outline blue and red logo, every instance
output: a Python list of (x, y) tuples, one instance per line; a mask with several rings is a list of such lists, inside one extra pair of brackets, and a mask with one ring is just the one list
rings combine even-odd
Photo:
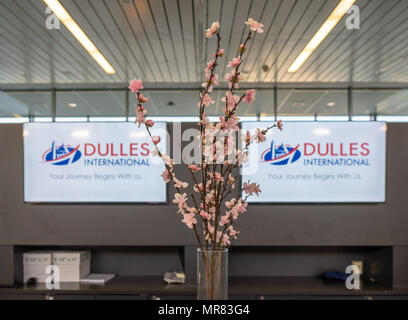
[(43, 161), (55, 165), (59, 166), (66, 165), (73, 163), (77, 161), (81, 158), (81, 152), (79, 149), (80, 145), (74, 147), (70, 145), (57, 145), (53, 141), (51, 148), (46, 151), (43, 155)]
[(276, 145), (272, 140), (271, 147), (263, 152), (260, 159), (264, 162), (270, 163), (272, 165), (285, 165), (296, 162), (301, 156), (301, 153), (299, 149), (300, 145), (298, 145), (295, 147), (288, 145), (280, 144), (282, 145)]

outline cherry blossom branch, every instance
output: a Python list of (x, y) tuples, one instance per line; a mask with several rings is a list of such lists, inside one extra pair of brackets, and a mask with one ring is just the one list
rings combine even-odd
[[(172, 182), (177, 192), (173, 201), (178, 204), (179, 210), (183, 215), (183, 222), (194, 232), (201, 250), (204, 246), (198, 232), (196, 214), (199, 214), (202, 221), (206, 250), (211, 242), (214, 250), (231, 245), (231, 239), (235, 239), (238, 232), (231, 227), (238, 214), (246, 211), (246, 201), (248, 197), (225, 201), (231, 194), (235, 187), (236, 179), (232, 173), (234, 169), (241, 166), (247, 158), (245, 154), (250, 144), (255, 141), (260, 142), (269, 129), (257, 133), (254, 139), (249, 138), (243, 150), (236, 150), (236, 146), (230, 132), (238, 132), (238, 119), (235, 115), (237, 109), (241, 102), (251, 103), (255, 98), (255, 90), (248, 90), (242, 96), (233, 96), (241, 78), (240, 67), (244, 61), (243, 57), (248, 43), (255, 32), (262, 33), (263, 25), (250, 18), (245, 23), (250, 29), (247, 37), (238, 50), (238, 56), (232, 59), (227, 66), (233, 70), (226, 75), (230, 87), (225, 96), (225, 109), (224, 116), (219, 118), (221, 122), (214, 126), (205, 115), (205, 108), (214, 103), (210, 95), (213, 90), (214, 86), (218, 85), (218, 75), (215, 73), (219, 58), (224, 55), (224, 50), (220, 48), (221, 44), (220, 27), (218, 22), (214, 22), (206, 32), (206, 37), (209, 38), (216, 34), (217, 40), (216, 51), (213, 55), (214, 59), (208, 63), (205, 72), (206, 80), (203, 84), (198, 105), (199, 109), (201, 148), (201, 164), (188, 166), (194, 184), (193, 189), (200, 196), (202, 203), (198, 203), (193, 192), (191, 196), (194, 207), (188, 207), (188, 198), (185, 193), (181, 194), (181, 189), (187, 188), (188, 184), (177, 179), (173, 169), (173, 160), (168, 156), (161, 153), (157, 145), (160, 141), (159, 137), (153, 136), (150, 129), (155, 123), (151, 120), (145, 120), (146, 111), (142, 104), (149, 101), (138, 91), (143, 88), (141, 80), (132, 80), (129, 86), (130, 90), (136, 94), (138, 100), (136, 122), (144, 125), (155, 147), (154, 154), (161, 158), (165, 166), (165, 170), (162, 175), (166, 182)], [(223, 143), (217, 141), (216, 137), (209, 137), (207, 130), (209, 128), (217, 132), (229, 134), (223, 138)], [(244, 185), (244, 192), (248, 193), (258, 192), (259, 186), (253, 183)], [(218, 147), (223, 147), (223, 162), (219, 163)], [(230, 210), (221, 216), (224, 200), (226, 208)], [(201, 184), (195, 175), (201, 169)], [(225, 156), (233, 155), (235, 160), (225, 160)], [(211, 148), (207, 158), (208, 150), (203, 147), (209, 143)]]

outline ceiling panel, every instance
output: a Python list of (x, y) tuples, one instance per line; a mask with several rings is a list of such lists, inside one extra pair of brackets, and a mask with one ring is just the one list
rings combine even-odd
[(182, 86), (202, 82), (202, 69), (210, 58), (216, 44), (215, 39), (205, 39), (204, 32), (212, 22), (218, 19), (221, 23), (222, 46), (227, 56), (219, 63), (220, 78), (227, 72), (226, 62), (236, 55), (236, 49), (246, 36), (247, 29), (243, 22), (249, 17), (259, 20), (265, 24), (264, 34), (257, 34), (249, 45), (242, 70), (246, 81), (260, 84), (329, 82), (338, 83), (408, 83), (408, 0), (357, 0), (361, 15), (361, 30), (347, 30), (344, 17), (296, 74), (287, 73), (287, 69), (335, 7), (339, 0), (131, 0), (59, 0), (116, 70), (117, 74), (107, 75), (62, 24), (60, 30), (48, 30), (45, 26), (46, 6), (42, 0), (0, 0), (0, 85), (61, 84), (123, 84), (133, 77), (143, 78), (146, 82), (161, 84), (170, 83)]

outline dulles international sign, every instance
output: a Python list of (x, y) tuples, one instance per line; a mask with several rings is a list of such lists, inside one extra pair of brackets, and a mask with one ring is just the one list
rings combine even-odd
[[(354, 122), (285, 122), (285, 130), (267, 135), (267, 140), (257, 145), (251, 145), (248, 165), (242, 169), (243, 181), (250, 179), (259, 183), (262, 191), (259, 197), (250, 197), (249, 202), (385, 202), (386, 140), (386, 124), (375, 122), (364, 123)], [(243, 130), (252, 130), (258, 127), (265, 128), (270, 124), (263, 122), (248, 122), (243, 124)]]
[[(166, 202), (166, 186), (161, 176), (164, 166), (160, 158), (151, 156), (153, 145), (150, 138), (145, 130), (131, 123), (29, 123), (24, 125), (24, 193), (26, 202)], [(157, 123), (152, 133), (162, 138), (158, 146), (162, 150), (166, 151), (166, 125), (162, 123)]]

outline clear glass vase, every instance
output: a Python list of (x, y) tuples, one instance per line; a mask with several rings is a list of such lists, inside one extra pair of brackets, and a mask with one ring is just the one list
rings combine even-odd
[(198, 300), (228, 300), (228, 249), (217, 250), (215, 251), (197, 249), (197, 296)]

